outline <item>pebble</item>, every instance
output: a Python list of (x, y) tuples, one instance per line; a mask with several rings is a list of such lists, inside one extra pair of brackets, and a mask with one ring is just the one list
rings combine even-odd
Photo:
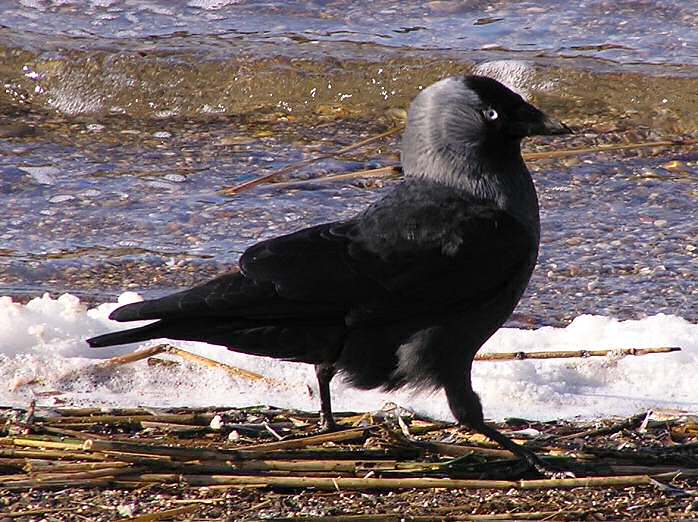
[(65, 194), (67, 195), (57, 195), (50, 198), (49, 197), (49, 202), (52, 203), (60, 203), (68, 201), (75, 199), (75, 196)]
[(667, 170), (673, 171), (682, 170), (685, 168), (685, 163), (681, 161), (677, 160), (672, 160), (662, 165), (663, 168)]
[(56, 183), (55, 176), (60, 173), (60, 170), (54, 167), (48, 166), (28, 167), (20, 167), (20, 169), (27, 173), (38, 183), (44, 185), (52, 185)]

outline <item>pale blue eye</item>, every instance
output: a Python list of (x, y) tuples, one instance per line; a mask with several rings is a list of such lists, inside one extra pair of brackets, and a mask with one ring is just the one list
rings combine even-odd
[(492, 108), (489, 108), (482, 112), (484, 116), (487, 120), (492, 121), (496, 120), (498, 118), (498, 114), (496, 110)]

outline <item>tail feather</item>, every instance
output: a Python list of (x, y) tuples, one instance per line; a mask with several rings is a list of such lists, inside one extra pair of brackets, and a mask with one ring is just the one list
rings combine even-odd
[(109, 319), (124, 322), (137, 320), (160, 319), (160, 314), (157, 313), (157, 310), (151, 310), (151, 308), (155, 308), (152, 304), (155, 300), (154, 300), (131, 303), (120, 307), (111, 312)]
[(91, 338), (86, 341), (91, 347), (102, 347), (139, 342), (165, 336), (164, 329), (160, 321), (154, 323), (144, 326), (116, 332), (105, 334)]

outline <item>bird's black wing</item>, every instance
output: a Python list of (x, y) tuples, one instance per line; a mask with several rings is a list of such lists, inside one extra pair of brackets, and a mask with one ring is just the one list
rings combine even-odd
[(341, 320), (351, 324), (397, 320), (455, 304), (480, 303), (496, 296), (500, 288), (535, 258), (535, 241), (523, 225), (510, 215), (489, 205), (466, 200), (444, 187), (405, 185), (351, 221), (323, 224), (261, 242), (249, 248), (240, 259), (240, 271), (222, 276), (198, 287), (160, 299), (126, 306), (116, 311), (112, 318), (119, 320), (215, 317), (264, 322)]
[(499, 291), (514, 278), (528, 277), (537, 255), (537, 240), (531, 230), (509, 214), (483, 202), (465, 198), (448, 187), (416, 182), (405, 184), (355, 219), (348, 222), (322, 225), (260, 243), (247, 250), (240, 262), (243, 274), (256, 281), (274, 284), (277, 295), (296, 303), (324, 303), (347, 311), (346, 322), (350, 324), (399, 320), (455, 305), (482, 304), (497, 296)]
[(484, 306), (514, 280), (525, 284), (535, 263), (538, 249), (537, 232), (508, 213), (488, 203), (468, 198), (442, 185), (408, 187), (403, 191), (395, 191), (389, 197), (395, 201), (369, 210), (357, 229), (348, 231), (352, 238), (349, 251), (357, 269), (378, 283), (392, 296), (387, 302), (371, 299), (353, 308), (348, 318), (349, 323), (376, 322), (396, 320), (404, 317), (444, 313), (453, 307)]

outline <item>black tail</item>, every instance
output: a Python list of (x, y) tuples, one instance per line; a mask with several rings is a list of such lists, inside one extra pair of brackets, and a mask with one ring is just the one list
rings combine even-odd
[(121, 331), (102, 335), (87, 339), (87, 343), (92, 347), (103, 347), (115, 345), (134, 343), (165, 336), (165, 333), (160, 321), (141, 327)]

